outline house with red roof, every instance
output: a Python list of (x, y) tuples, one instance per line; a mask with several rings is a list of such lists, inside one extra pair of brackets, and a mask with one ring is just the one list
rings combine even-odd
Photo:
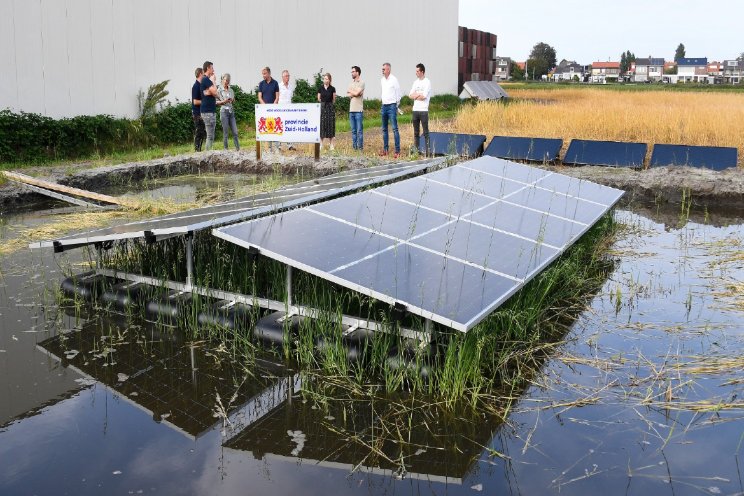
[(603, 62), (599, 61), (591, 63), (591, 82), (604, 84), (608, 82), (617, 82), (620, 74), (620, 62)]

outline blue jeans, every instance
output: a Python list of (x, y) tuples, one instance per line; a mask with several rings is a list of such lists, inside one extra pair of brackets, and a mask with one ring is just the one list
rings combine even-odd
[(228, 149), (228, 132), (231, 131), (236, 151), (240, 149), (238, 137), (238, 131), (234, 112), (231, 110), (223, 107), (220, 112), (221, 122), (223, 133), (223, 143), (224, 149)]
[(388, 121), (391, 121), (394, 138), (395, 149), (395, 153), (400, 153), (400, 138), (397, 121), (397, 104), (394, 103), (382, 105), (381, 114), (382, 120), (383, 142), (383, 149), (387, 152), (389, 148), (388, 133)]
[(363, 150), (363, 112), (350, 112), (349, 115), (351, 127), (353, 150)]

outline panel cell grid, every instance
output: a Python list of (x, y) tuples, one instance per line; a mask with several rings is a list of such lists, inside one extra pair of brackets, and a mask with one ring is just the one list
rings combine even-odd
[(403, 304), (410, 312), (461, 331), (469, 330), (560, 255), (623, 196), (621, 191), (492, 157), (483, 157), (422, 176), (300, 209), (214, 230), (215, 235), (245, 248), (255, 247), (267, 256), (385, 302)]

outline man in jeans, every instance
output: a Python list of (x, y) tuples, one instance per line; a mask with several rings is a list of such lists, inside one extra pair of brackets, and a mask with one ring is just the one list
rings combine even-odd
[(217, 87), (213, 80), (214, 74), (213, 64), (209, 61), (205, 61), (203, 65), (204, 74), (201, 83), (202, 98), (201, 105), (201, 115), (206, 131), (206, 150), (211, 150), (214, 141), (216, 122), (216, 103)]
[[(258, 98), (260, 104), (274, 104), (278, 103), (280, 94), (280, 88), (278, 82), (271, 77), (271, 69), (267, 66), (262, 69), (262, 79), (258, 86)], [(269, 141), (269, 151), (273, 151), (274, 145), (274, 141)]]
[(423, 132), (425, 143), (425, 151), (426, 155), (430, 155), (430, 143), (428, 121), (428, 111), (431, 89), (431, 84), (429, 79), (425, 77), (425, 66), (421, 63), (416, 65), (416, 79), (413, 84), (409, 96), (413, 101), (413, 107), (412, 120), (414, 131), (414, 145), (419, 152), (421, 152), (420, 143), (420, 125), (423, 125)]
[(352, 145), (354, 150), (363, 150), (363, 97), (365, 86), (364, 82), (360, 79), (361, 69), (357, 66), (352, 66), (351, 71), (352, 81), (348, 87), (347, 94), (350, 98), (349, 114), (352, 134)]
[(195, 71), (196, 80), (192, 87), (192, 115), (194, 126), (194, 147), (197, 152), (201, 151), (202, 144), (206, 136), (206, 132), (203, 120), (202, 121), (200, 109), (202, 97), (201, 88), (201, 81), (203, 77), (203, 69), (199, 66)]
[(401, 98), (400, 86), (396, 77), (391, 74), (391, 64), (386, 62), (382, 66), (381, 93), (382, 107), (381, 111), (383, 138), (383, 147), (382, 156), (387, 156), (389, 151), (388, 130), (388, 121), (391, 121), (393, 130), (395, 149), (395, 153), (394, 157), (398, 158), (400, 154), (400, 139), (397, 121), (398, 106)]
[[(290, 83), (290, 72), (286, 69), (282, 71), (282, 80), (279, 84), (279, 104), (291, 104), (295, 87), (293, 83)], [(292, 143), (286, 143), (289, 151), (295, 149)], [(281, 150), (281, 144), (277, 147)]]

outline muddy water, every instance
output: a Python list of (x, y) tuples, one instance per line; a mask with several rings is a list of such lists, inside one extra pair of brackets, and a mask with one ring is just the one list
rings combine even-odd
[[(451, 415), (411, 417), (401, 424), (405, 445), (384, 438), (385, 407), (337, 402), (317, 403), (299, 393), (300, 381), (271, 363), (262, 361), (247, 371), (219, 346), (190, 342), (177, 331), (164, 333), (149, 324), (74, 307), (57, 308), (53, 293), (63, 273), (86, 259), (79, 250), (59, 258), (23, 251), (0, 257), (0, 494), (557, 494), (741, 494), (744, 490), (740, 457), (744, 448), (744, 299), (744, 220), (735, 213), (686, 212), (639, 207), (616, 211), (626, 230), (613, 248), (617, 268), (575, 323), (567, 337), (510, 411), (506, 424), (473, 411)], [(12, 239), (20, 229), (43, 224), (49, 217), (35, 213), (6, 216), (0, 226), (0, 240)]]

